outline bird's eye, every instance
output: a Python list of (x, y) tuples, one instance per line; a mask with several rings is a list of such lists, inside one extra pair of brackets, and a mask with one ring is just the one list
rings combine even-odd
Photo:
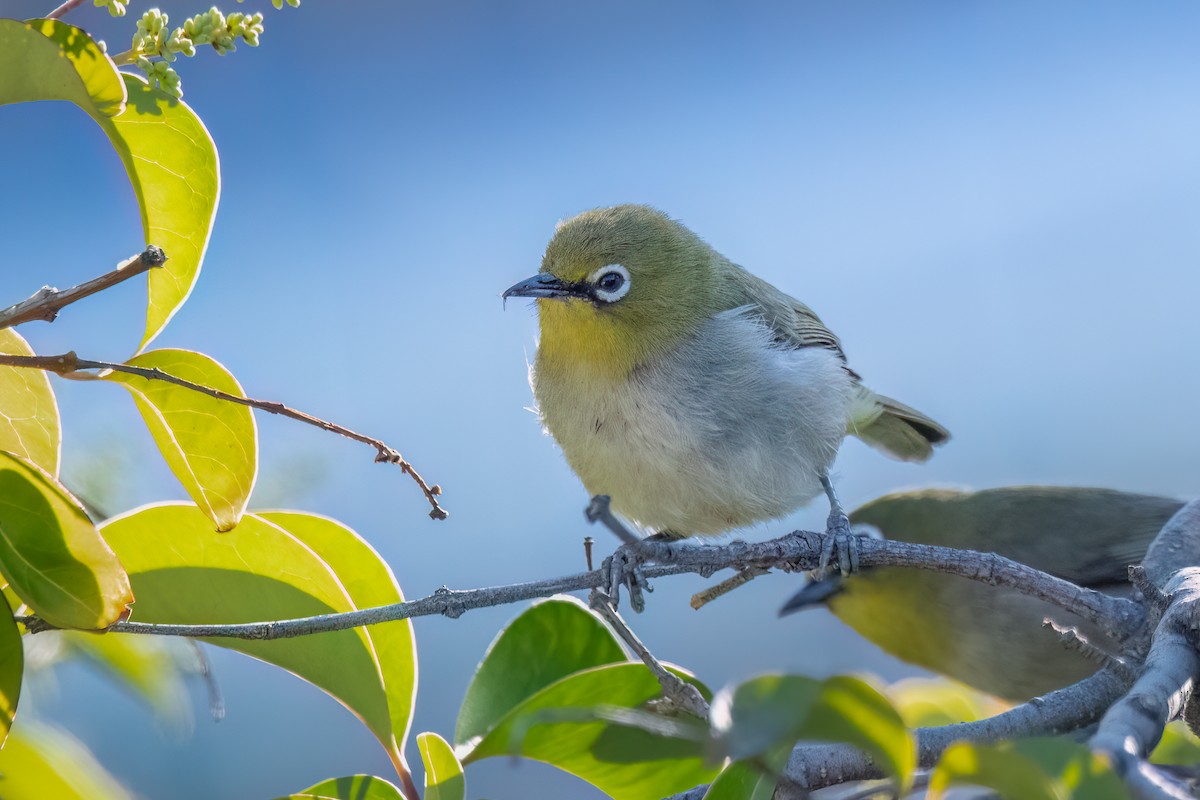
[(617, 272), (613, 271), (604, 274), (597, 283), (598, 288), (608, 293), (613, 293), (620, 289), (625, 281), (624, 276)]
[(594, 288), (593, 292), (596, 299), (608, 303), (616, 302), (628, 293), (630, 286), (630, 275), (626, 268), (618, 264), (612, 264), (599, 269), (588, 278)]

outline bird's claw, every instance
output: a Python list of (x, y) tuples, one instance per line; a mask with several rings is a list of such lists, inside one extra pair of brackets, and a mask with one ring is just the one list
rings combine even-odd
[[(839, 508), (830, 513), (827, 523), (826, 534), (817, 570), (813, 573), (816, 580), (824, 579), (836, 573), (845, 576), (858, 571), (859, 561), (858, 536), (851, 529), (848, 518)], [(837, 567), (835, 572), (833, 565), (835, 555)]]
[(622, 544), (600, 565), (603, 575), (602, 584), (611, 600), (614, 608), (619, 607), (621, 587), (624, 586), (628, 592), (630, 606), (636, 613), (641, 613), (645, 606), (644, 593), (653, 591), (644, 574), (645, 557), (638, 544)]

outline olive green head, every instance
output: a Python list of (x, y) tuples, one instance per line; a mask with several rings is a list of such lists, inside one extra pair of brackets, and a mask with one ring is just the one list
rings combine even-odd
[(689, 333), (720, 308), (719, 286), (724, 259), (687, 228), (649, 206), (628, 204), (586, 212), (560, 223), (544, 254), (540, 273), (507, 289), (503, 297), (537, 297), (542, 332), (541, 347), (550, 349), (540, 357), (560, 357), (591, 362), (603, 369), (623, 374)]

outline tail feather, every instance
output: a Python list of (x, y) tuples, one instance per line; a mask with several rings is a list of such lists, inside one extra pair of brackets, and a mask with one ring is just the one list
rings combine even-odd
[(942, 444), (950, 439), (949, 431), (938, 423), (924, 414), (891, 398), (873, 392), (865, 387), (861, 387), (847, 431), (869, 445), (898, 460), (923, 462), (931, 457), (934, 446)]

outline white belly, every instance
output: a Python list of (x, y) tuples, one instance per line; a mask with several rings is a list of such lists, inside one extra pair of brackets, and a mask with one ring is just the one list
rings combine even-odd
[(532, 375), (544, 427), (554, 436), (590, 494), (610, 494), (615, 511), (651, 531), (669, 531), (682, 535), (714, 534), (786, 514), (821, 493), (819, 474), (828, 469), (845, 434), (855, 383), (836, 353), (823, 348), (786, 349), (773, 345), (770, 332), (758, 319), (740, 310), (714, 316), (695, 336), (664, 357), (638, 368), (629, 379), (600, 390), (589, 380), (586, 391), (571, 378), (571, 370)]

